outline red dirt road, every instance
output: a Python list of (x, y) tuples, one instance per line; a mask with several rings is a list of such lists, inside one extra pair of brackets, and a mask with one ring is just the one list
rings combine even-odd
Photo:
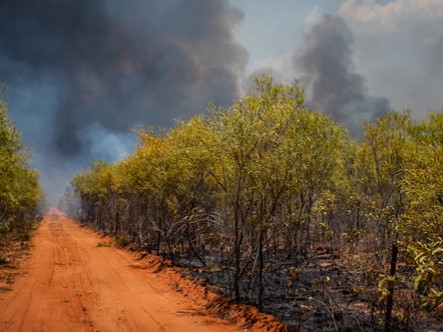
[(53, 209), (46, 215), (34, 239), (34, 248), (30, 258), (25, 264), (27, 273), (17, 278), (12, 291), (0, 294), (0, 331), (97, 331), (240, 331), (221, 320), (211, 317), (189, 300), (171, 289), (159, 275), (137, 267), (136, 261), (128, 252), (112, 247), (98, 247), (97, 244), (104, 239), (92, 231), (81, 227), (58, 210)]

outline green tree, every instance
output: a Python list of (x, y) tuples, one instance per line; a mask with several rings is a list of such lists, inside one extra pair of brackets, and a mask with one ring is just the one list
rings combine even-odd
[(41, 197), (41, 189), (38, 181), (39, 175), (37, 171), (31, 168), (28, 164), (30, 157), (22, 142), (21, 134), (7, 113), (7, 104), (0, 99), (0, 228), (4, 234), (7, 230), (26, 230), (29, 226), (29, 221), (33, 220), (37, 214)]
[(416, 125), (412, 130), (415, 144), (411, 146), (408, 152), (402, 185), (408, 201), (405, 213), (401, 221), (400, 228), (402, 235), (402, 242), (411, 261), (415, 263), (416, 269), (413, 286), (421, 295), (424, 308), (434, 309), (443, 302), (443, 290), (442, 286), (443, 264), (442, 253), (443, 235), (443, 112), (438, 113), (430, 113), (427, 119)]

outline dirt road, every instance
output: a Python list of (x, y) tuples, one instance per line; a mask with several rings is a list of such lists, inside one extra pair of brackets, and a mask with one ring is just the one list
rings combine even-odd
[(81, 227), (54, 208), (49, 212), (40, 226), (34, 241), (34, 248), (26, 268), (27, 273), (17, 278), (12, 291), (0, 294), (0, 331), (123, 331), (239, 331), (223, 321), (206, 315), (202, 309), (197, 307), (189, 300), (169, 288), (159, 275), (137, 267), (135, 260), (128, 252), (112, 247), (101, 247), (97, 245), (102, 239), (92, 231)]

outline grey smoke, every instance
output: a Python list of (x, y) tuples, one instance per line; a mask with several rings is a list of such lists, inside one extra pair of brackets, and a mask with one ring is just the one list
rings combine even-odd
[(58, 185), (57, 181), (65, 181), (80, 167), (85, 167), (89, 161), (100, 158), (116, 160), (130, 150), (135, 139), (128, 129), (148, 125), (169, 127), (175, 119), (185, 120), (194, 114), (204, 112), (209, 102), (224, 106), (229, 106), (239, 93), (239, 75), (243, 73), (247, 60), (247, 52), (233, 39), (233, 27), (241, 21), (242, 13), (228, 5), (228, 0), (193, 0), (185, 1), (163, 0), (133, 0), (129, 1), (107, 0), (19, 0), (1, 0), (0, 5), (0, 82), (7, 82), (9, 87), (6, 97), (10, 102), (10, 111), (24, 135), (25, 140), (32, 145), (37, 164), (44, 174), (45, 187)]
[(372, 97), (368, 94), (365, 78), (354, 71), (353, 52), (352, 47), (353, 39), (352, 32), (341, 17), (330, 15), (324, 15), (314, 24), (310, 28), (305, 34), (301, 52), (294, 57), (295, 68), (301, 73), (301, 80), (305, 84), (310, 95), (310, 101), (315, 108), (330, 114), (338, 121), (346, 125), (353, 136), (358, 136), (361, 132), (361, 126), (364, 121), (372, 121), (385, 112), (390, 110), (388, 99)]

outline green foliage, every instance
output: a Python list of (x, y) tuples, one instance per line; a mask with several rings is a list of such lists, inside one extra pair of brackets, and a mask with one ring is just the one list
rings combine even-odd
[(396, 281), (395, 276), (387, 275), (383, 274), (379, 276), (378, 285), (376, 293), (379, 299), (379, 302), (386, 303), (390, 294), (390, 288), (391, 290)]
[[(139, 143), (134, 154), (115, 164), (96, 162), (73, 177), (71, 196), (76, 195), (80, 202), (81, 217), (84, 222), (117, 235), (122, 239), (138, 243), (148, 249), (174, 258), (178, 255), (189, 255), (205, 265), (209, 254), (232, 276), (231, 292), (237, 297), (247, 294), (260, 305), (265, 287), (263, 277), (265, 260), (282, 251), (289, 257), (323, 244), (344, 251), (347, 245), (352, 251), (360, 244), (360, 250), (374, 253), (378, 271), (382, 271), (392, 241), (397, 241), (403, 259), (416, 266), (411, 281), (411, 290), (420, 294), (426, 307), (434, 310), (441, 302), (442, 266), (443, 206), (443, 119), (442, 113), (431, 113), (427, 120), (420, 122), (412, 120), (408, 111), (386, 114), (375, 122), (365, 124), (362, 142), (352, 141), (344, 129), (325, 114), (310, 110), (305, 106), (303, 92), (295, 82), (287, 85), (275, 84), (270, 77), (257, 78), (257, 91), (239, 99), (228, 109), (210, 107), (210, 116), (197, 116), (186, 122), (180, 122), (169, 131), (157, 132), (149, 130), (139, 132)], [(399, 282), (396, 277), (382, 275), (379, 279), (378, 294), (383, 303), (390, 287)], [(14, 206), (14, 196), (9, 197), (7, 191), (4, 199)], [(255, 288), (259, 290), (255, 296), (250, 290)]]
[[(198, 116), (179, 124), (168, 132), (156, 133), (150, 130), (139, 133), (140, 140), (137, 149), (133, 155), (114, 165), (95, 163), (75, 176), (71, 183), (81, 202), (83, 220), (109, 231), (122, 232), (139, 243), (150, 242), (157, 251), (163, 251), (172, 256), (181, 248), (189, 250), (203, 261), (206, 248), (218, 248), (231, 251), (234, 268), (234, 283), (237, 285), (242, 276), (258, 274), (264, 265), (258, 259), (269, 244), (269, 236), (289, 237), (285, 244), (287, 251), (312, 242), (312, 233), (320, 231), (324, 238), (330, 240), (335, 234), (331, 228), (328, 210), (334, 206), (340, 188), (336, 185), (345, 178), (344, 151), (350, 143), (347, 132), (327, 115), (307, 109), (304, 104), (303, 90), (294, 83), (289, 85), (275, 84), (268, 76), (257, 79), (257, 92), (236, 101), (229, 109), (211, 108), (211, 116), (205, 117)], [(256, 270), (245, 273), (251, 264), (242, 252), (256, 252), (251, 258), (258, 262)]]
[(4, 234), (8, 233), (10, 229), (9, 224), (10, 223), (2, 222), (0, 224), (0, 234)]
[(408, 253), (413, 256), (413, 260), (416, 266), (416, 274), (413, 283), (414, 289), (420, 293), (423, 306), (431, 310), (443, 303), (443, 288), (441, 287), (443, 270), (443, 239), (439, 236), (437, 240), (427, 239), (427, 242), (417, 242), (408, 246)]
[(32, 220), (35, 216), (39, 207), (41, 196), (40, 186), (38, 181), (39, 175), (36, 170), (29, 167), (28, 162), (30, 158), (28, 153), (23, 145), (20, 133), (7, 113), (7, 106), (0, 97), (0, 234), (18, 228), (27, 229), (27, 220)]
[[(361, 146), (363, 159), (367, 167), (364, 178), (367, 183), (372, 183), (368, 188), (368, 194), (372, 205), (370, 215), (381, 227), (386, 229), (386, 234), (397, 233), (398, 219), (404, 210), (405, 200), (402, 189), (401, 182), (404, 177), (404, 161), (410, 153), (410, 137), (409, 132), (413, 122), (410, 118), (409, 112), (397, 113), (393, 112), (386, 115), (378, 120), (376, 124), (366, 124), (365, 129), (365, 138)], [(390, 244), (390, 238), (388, 237), (385, 242)]]
[(97, 247), (112, 247), (112, 242), (107, 242), (101, 241), (97, 243)]

